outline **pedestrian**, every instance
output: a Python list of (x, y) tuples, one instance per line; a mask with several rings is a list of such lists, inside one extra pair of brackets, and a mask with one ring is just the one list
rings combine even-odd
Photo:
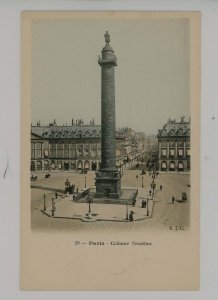
[(73, 193), (73, 189), (71, 185), (69, 185), (69, 194), (72, 195)]
[(132, 211), (130, 211), (129, 217), (129, 221), (132, 222), (133, 220), (133, 216), (134, 212)]
[(160, 191), (162, 191), (162, 185), (160, 185)]
[(56, 208), (54, 200), (54, 198), (52, 198), (52, 211), (51, 209), (52, 213), (52, 216), (53, 218)]
[(172, 204), (174, 204), (175, 199), (173, 195), (172, 200)]
[(76, 192), (78, 195), (79, 190), (77, 186)]
[(75, 195), (73, 195), (73, 202), (75, 202)]
[(138, 179), (138, 175), (136, 175), (136, 179)]
[(152, 192), (150, 189), (149, 192), (150, 197)]
[(58, 194), (56, 190), (55, 196), (56, 200), (58, 198)]

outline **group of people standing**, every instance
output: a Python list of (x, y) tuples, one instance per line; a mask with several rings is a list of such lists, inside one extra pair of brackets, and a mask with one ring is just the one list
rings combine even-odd
[(65, 191), (66, 195), (68, 192), (71, 196), (74, 192), (74, 191), (78, 194), (79, 189), (77, 188), (79, 187), (75, 188), (75, 184), (71, 184), (69, 180), (67, 179), (65, 182)]

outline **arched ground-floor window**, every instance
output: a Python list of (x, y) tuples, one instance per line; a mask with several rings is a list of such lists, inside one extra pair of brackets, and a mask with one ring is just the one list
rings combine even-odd
[(190, 170), (191, 166), (190, 160), (188, 160), (187, 163), (187, 170)]
[(73, 160), (73, 162), (71, 162), (71, 169), (74, 169), (72, 170), (76, 169), (76, 164)]
[(183, 171), (184, 169), (184, 163), (180, 161), (178, 164), (178, 171)]
[(68, 161), (64, 161), (64, 170), (69, 170), (69, 162)]
[(167, 169), (167, 162), (166, 161), (162, 161), (161, 165), (161, 169), (162, 171), (166, 171)]
[(31, 161), (30, 171), (31, 169), (31, 171), (35, 171), (35, 162), (33, 161)]
[(92, 161), (91, 168), (92, 170), (96, 171), (97, 167), (97, 162), (96, 161)]
[(41, 171), (42, 169), (42, 162), (41, 161), (37, 161), (37, 171)]
[(49, 170), (49, 162), (50, 161), (46, 160), (44, 162), (44, 170)]
[(83, 162), (82, 161), (78, 161), (77, 164), (77, 168), (78, 170), (82, 170), (83, 168)]
[(62, 170), (62, 161), (58, 161), (57, 164), (59, 170)]
[(169, 170), (171, 171), (175, 171), (175, 162), (174, 161), (170, 161), (169, 166)]
[(89, 170), (90, 168), (90, 162), (89, 161), (85, 161), (84, 165), (84, 169)]

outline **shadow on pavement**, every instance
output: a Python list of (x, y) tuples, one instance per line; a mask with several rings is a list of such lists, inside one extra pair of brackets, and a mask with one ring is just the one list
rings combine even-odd
[(31, 188), (44, 190), (48, 191), (57, 192), (64, 193), (64, 190), (60, 189), (51, 188), (47, 187), (45, 187), (38, 185), (31, 185)]

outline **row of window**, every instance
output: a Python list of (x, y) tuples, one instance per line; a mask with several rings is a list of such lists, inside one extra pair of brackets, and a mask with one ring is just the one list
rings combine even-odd
[(59, 170), (66, 169), (64, 170), (75, 169), (84, 169), (95, 170), (100, 167), (100, 162), (94, 161), (91, 162), (87, 161), (83, 162), (83, 161), (74, 162), (64, 161), (60, 161), (48, 163), (50, 162), (46, 160), (44, 162), (40, 161), (31, 161), (30, 171), (52, 170)]
[[(66, 143), (49, 143), (50, 149), (67, 149), (76, 150), (74, 149), (81, 150), (96, 150), (101, 148), (101, 145), (99, 144), (92, 144), (94, 143), (88, 144), (82, 144), (70, 143), (72, 144)], [(42, 147), (42, 143), (33, 143), (32, 141), (31, 145), (31, 149), (41, 149)]]
[(50, 143), (52, 144), (48, 144), (50, 145), (50, 149), (64, 149), (77, 150), (75, 149), (80, 150), (96, 150), (101, 148), (101, 145), (99, 144), (77, 144), (73, 143), (71, 144), (55, 143)]
[(42, 143), (31, 143), (31, 149), (41, 149), (42, 147)]
[(190, 161), (187, 161), (187, 165), (184, 164), (184, 162), (180, 161), (177, 163), (173, 161), (168, 162), (166, 161), (162, 161), (160, 166), (161, 170), (165, 171), (166, 170), (175, 171), (176, 169), (182, 171), (185, 169), (190, 169)]
[[(68, 158), (69, 157), (73, 158), (78, 157), (90, 157), (95, 158), (99, 156), (100, 154), (100, 152), (96, 150), (92, 151), (88, 150), (83, 151), (81, 150), (64, 150), (64, 152), (61, 148), (61, 150), (57, 149), (59, 150), (54, 149), (49, 152), (46, 149), (44, 152), (44, 157), (48, 157), (49, 155), (52, 157), (57, 157), (61, 158), (64, 157)], [(31, 148), (31, 158), (42, 158), (42, 150), (32, 150)]]
[(169, 144), (169, 147), (176, 147), (177, 144), (177, 147), (182, 147), (187, 146), (185, 147), (190, 147), (190, 141), (161, 141), (160, 143), (161, 147), (167, 147)]
[[(186, 149), (186, 154), (183, 149), (178, 149), (177, 154), (179, 156), (184, 156), (185, 153), (187, 156), (190, 156), (190, 149)], [(169, 156), (174, 156), (176, 155), (176, 151), (174, 149), (170, 149), (169, 152)], [(165, 156), (166, 158), (167, 154), (167, 149), (162, 149), (161, 152), (161, 156)]]

